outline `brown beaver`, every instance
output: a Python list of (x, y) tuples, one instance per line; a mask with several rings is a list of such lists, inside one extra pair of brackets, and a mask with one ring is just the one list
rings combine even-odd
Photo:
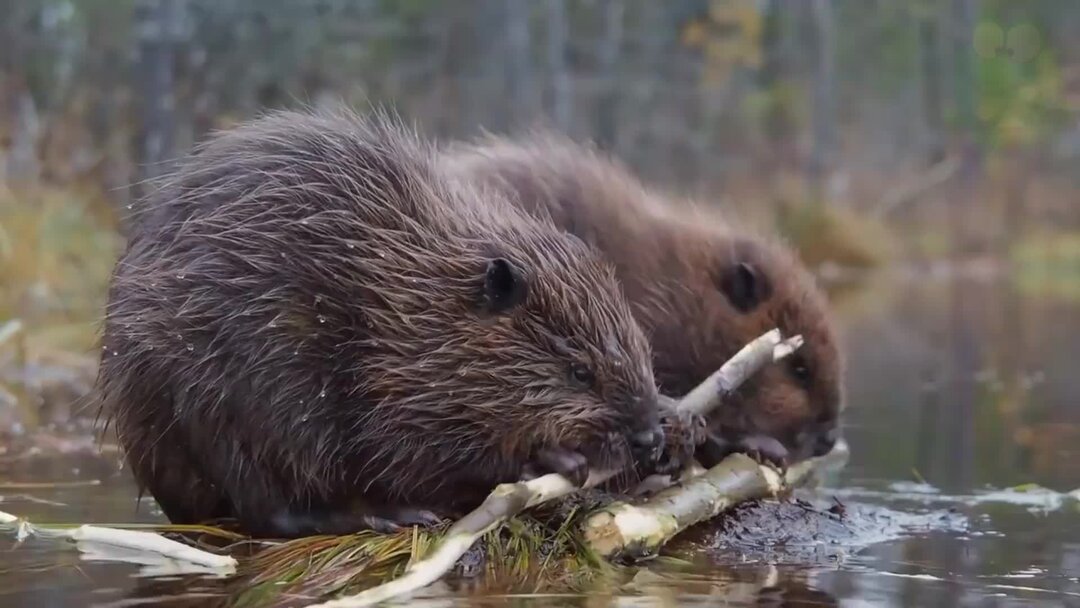
[(111, 417), (136, 478), (175, 523), (234, 517), (252, 535), (286, 536), (350, 532), (362, 527), (384, 530), (472, 507), (498, 483), (553, 470), (582, 483), (590, 467), (623, 468), (638, 454), (656, 454), (662, 440), (648, 341), (636, 323), (608, 264), (580, 240), (517, 209), (498, 196), (440, 178), (433, 149), (386, 117), (364, 119), (344, 111), (325, 114), (280, 112), (216, 136), (200, 147), (152, 194), (112, 275), (98, 384), (104, 414)]
[(645, 186), (620, 163), (591, 148), (550, 133), (536, 132), (520, 139), (490, 137), (473, 143), (448, 145), (441, 155), (441, 165), (447, 176), (500, 192), (539, 217), (551, 217), (556, 224), (600, 249), (613, 263), (637, 316), (651, 338), (656, 376), (663, 394), (681, 396), (700, 383), (750, 340), (776, 326), (786, 335), (802, 334), (806, 343), (793, 357), (759, 371), (724, 407), (710, 417), (710, 439), (697, 453), (703, 464), (711, 464), (732, 451), (747, 450), (777, 461), (796, 460), (828, 451), (836, 441), (842, 401), (841, 358), (823, 296), (795, 255), (777, 240), (740, 229), (692, 205), (681, 206)]

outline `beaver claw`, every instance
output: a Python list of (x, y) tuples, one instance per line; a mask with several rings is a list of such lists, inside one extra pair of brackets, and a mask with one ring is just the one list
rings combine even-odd
[(589, 470), (588, 462), (584, 455), (575, 451), (563, 448), (544, 448), (537, 455), (534, 461), (526, 467), (523, 477), (527, 479), (535, 478), (545, 473), (556, 473), (565, 477), (576, 486), (582, 487), (588, 478)]

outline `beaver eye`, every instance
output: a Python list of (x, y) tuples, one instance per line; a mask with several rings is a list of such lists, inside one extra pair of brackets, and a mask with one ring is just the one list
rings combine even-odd
[(589, 388), (593, 385), (595, 378), (593, 371), (589, 366), (583, 363), (576, 362), (571, 364), (570, 371), (571, 380), (576, 384), (584, 388)]
[(810, 380), (810, 371), (805, 361), (799, 358), (796, 358), (791, 360), (789, 367), (792, 374), (799, 382), (806, 383)]

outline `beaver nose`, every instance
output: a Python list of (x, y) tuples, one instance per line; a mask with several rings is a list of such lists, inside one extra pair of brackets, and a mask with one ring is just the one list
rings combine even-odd
[(822, 456), (830, 452), (834, 447), (838, 439), (838, 434), (835, 428), (820, 434), (816, 439), (812, 448), (812, 453), (814, 457)]
[(663, 446), (664, 436), (662, 429), (658, 427), (651, 427), (651, 428), (637, 432), (630, 437), (632, 445), (635, 449), (640, 450), (658, 451)]

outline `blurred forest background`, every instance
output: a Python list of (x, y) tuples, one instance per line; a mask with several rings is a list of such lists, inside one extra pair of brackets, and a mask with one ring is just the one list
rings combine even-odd
[[(203, 135), (269, 108), (340, 101), (389, 104), (431, 136), (445, 139), (545, 125), (602, 145), (655, 185), (715, 203), (785, 233), (823, 277), (850, 277), (853, 270), (901, 264), (926, 269), (960, 266), (1030, 268), (1029, 275), (1053, 276), (1075, 298), (1080, 292), (1080, 42), (1080, 2), (1070, 0), (454, 0), (0, 0), (0, 322), (17, 318), (34, 339), (19, 342), (15, 359), (39, 361), (44, 353), (90, 353), (109, 271), (122, 240), (124, 219), (138, 200), (140, 182), (159, 173)], [(65, 366), (92, 370), (91, 356)]]

